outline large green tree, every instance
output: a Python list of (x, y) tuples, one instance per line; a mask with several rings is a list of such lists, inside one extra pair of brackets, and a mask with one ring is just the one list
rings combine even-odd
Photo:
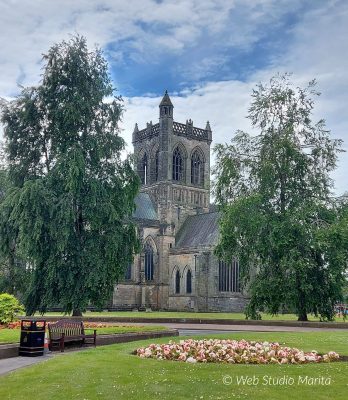
[(341, 299), (348, 256), (348, 221), (344, 206), (332, 198), (330, 172), (335, 168), (342, 141), (331, 138), (323, 120), (314, 123), (312, 114), (314, 103), (313, 99), (317, 94), (314, 80), (305, 88), (294, 87), (288, 75), (277, 75), (267, 85), (259, 84), (252, 94), (252, 101), (248, 116), (258, 135), (252, 136), (239, 130), (229, 144), (217, 145), (215, 149), (217, 162), (216, 169), (215, 194), (221, 213), (220, 225), (221, 237), (216, 250), (218, 256), (227, 260), (237, 257), (240, 261), (243, 282), (251, 297), (246, 313), (247, 317), (260, 318), (259, 311), (264, 310), (275, 314), (284, 309), (289, 309), (297, 313), (299, 320), (305, 321), (309, 312), (331, 321), (334, 315), (334, 304)]
[(8, 172), (12, 187), (7, 193), (0, 206), (0, 233), (10, 232), (0, 237), (0, 247), (6, 248), (6, 242), (15, 235), (16, 249), (25, 260), (33, 275), (25, 304), (28, 314), (38, 310), (43, 312), (50, 306), (59, 304), (67, 312), (75, 311), (78, 315), (90, 302), (101, 307), (111, 296), (114, 284), (123, 273), (137, 248), (136, 231), (131, 219), (139, 183), (130, 161), (121, 157), (126, 143), (120, 135), (119, 125), (123, 107), (120, 97), (115, 96), (107, 64), (100, 49), (88, 50), (85, 38), (78, 36), (53, 46), (43, 58), (44, 64), (42, 79), (38, 86), (23, 89), (16, 99), (3, 105), (1, 119), (4, 126)]

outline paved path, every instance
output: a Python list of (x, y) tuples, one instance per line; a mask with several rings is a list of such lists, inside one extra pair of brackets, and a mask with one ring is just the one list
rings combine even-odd
[(47, 355), (35, 357), (14, 357), (0, 360), (0, 375), (3, 375), (7, 373), (17, 369), (35, 364), (49, 359), (53, 357), (51, 354), (47, 354)]
[(208, 333), (208, 331), (214, 331), (214, 333), (227, 331), (232, 332), (242, 331), (255, 332), (321, 332), (325, 331), (329, 332), (333, 331), (340, 332), (344, 331), (342, 329), (334, 328), (322, 328), (302, 327), (280, 326), (249, 325), (229, 325), (211, 324), (207, 324), (167, 323), (163, 322), (159, 323), (151, 322), (147, 323), (126, 322), (128, 323), (115, 323), (112, 325), (131, 325), (135, 326), (158, 325), (173, 329), (177, 329), (180, 331), (190, 330), (191, 331), (199, 332), (194, 334), (201, 334)]
[[(185, 329), (179, 329), (178, 332), (179, 332), (179, 336), (193, 336), (205, 334), (206, 335), (210, 335), (226, 333), (226, 331), (220, 330), (205, 330)], [(229, 333), (237, 331), (232, 331), (228, 331)]]

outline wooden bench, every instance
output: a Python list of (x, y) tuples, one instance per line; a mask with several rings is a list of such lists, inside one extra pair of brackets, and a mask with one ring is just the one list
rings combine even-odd
[(75, 342), (81, 345), (92, 345), (96, 346), (96, 329), (93, 334), (86, 334), (84, 326), (82, 321), (73, 321), (61, 320), (54, 323), (48, 323), (49, 341), (49, 349), (52, 351), (55, 347), (59, 347), (60, 351), (64, 352), (65, 343), (71, 342)]

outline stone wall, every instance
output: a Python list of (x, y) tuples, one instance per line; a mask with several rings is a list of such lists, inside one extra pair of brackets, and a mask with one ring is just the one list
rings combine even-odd
[(195, 311), (195, 297), (193, 296), (177, 295), (173, 296), (169, 296), (169, 310), (180, 311)]
[[(208, 312), (212, 311), (219, 312), (243, 312), (248, 302), (248, 298), (245, 292), (219, 292), (218, 287), (218, 261), (211, 251), (204, 250), (188, 251), (180, 253), (169, 250), (167, 239), (164, 236), (161, 249), (166, 249), (164, 258), (160, 256), (158, 265), (159, 271), (155, 282), (142, 284), (139, 281), (135, 282), (121, 283), (116, 287), (113, 298), (113, 307), (122, 309), (131, 308), (140, 308), (142, 305), (142, 291), (144, 291), (145, 301), (145, 307), (155, 310), (163, 310), (192, 311)], [(186, 280), (188, 268), (192, 274), (192, 294), (186, 292)], [(180, 293), (175, 293), (175, 277), (178, 270), (180, 274)], [(196, 259), (196, 270), (195, 267), (195, 257)]]
[[(203, 249), (189, 250), (180, 252), (180, 250), (174, 249), (169, 257), (169, 309), (174, 310), (183, 310), (206, 311), (243, 312), (248, 300), (246, 293), (230, 292), (219, 292), (218, 283), (218, 260), (213, 254), (211, 250)], [(189, 267), (192, 273), (192, 291), (191, 295), (186, 293), (186, 282), (185, 278)], [(175, 278), (177, 270), (180, 272), (181, 279), (180, 294), (175, 294)]]
[(141, 295), (140, 286), (132, 283), (122, 283), (115, 286), (113, 296), (112, 307), (122, 309), (138, 309), (141, 299)]

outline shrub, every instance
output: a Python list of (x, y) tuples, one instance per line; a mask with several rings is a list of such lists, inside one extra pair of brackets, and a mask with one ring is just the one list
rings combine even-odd
[(7, 293), (4, 293), (0, 294), (0, 323), (3, 324), (7, 324), (13, 321), (19, 313), (23, 313), (25, 311), (24, 308), (14, 296)]

